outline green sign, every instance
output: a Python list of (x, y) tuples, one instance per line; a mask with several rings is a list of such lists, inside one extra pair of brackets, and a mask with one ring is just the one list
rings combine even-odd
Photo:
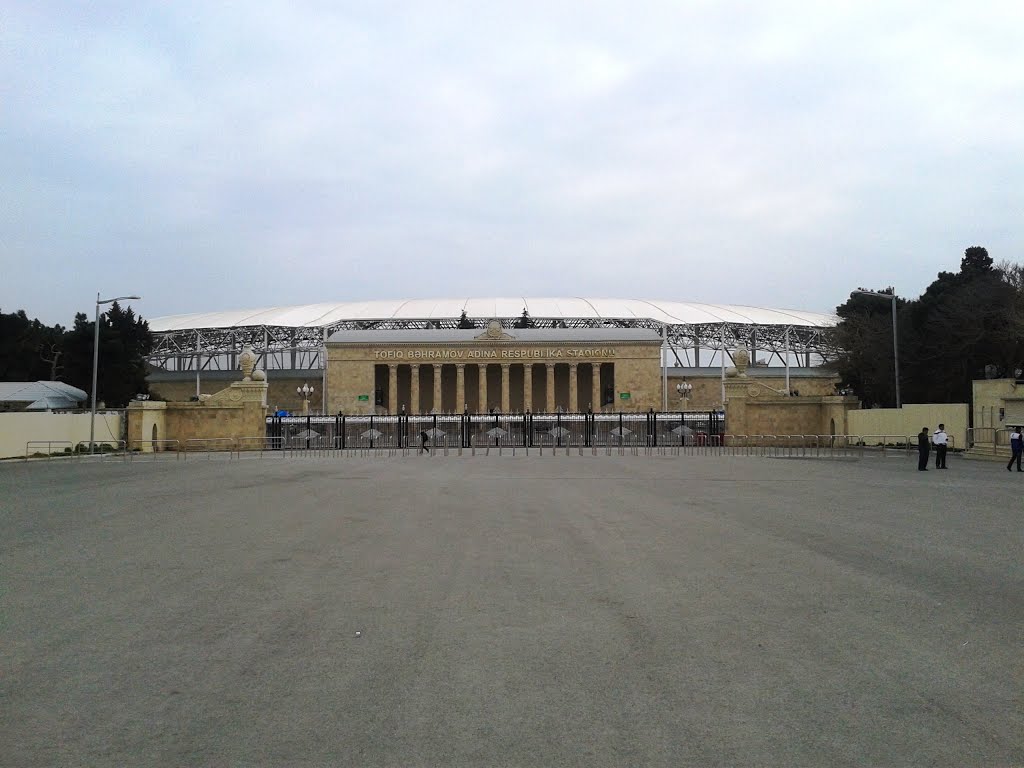
[(631, 393), (629, 392), (620, 392), (619, 396), (621, 400), (629, 400), (631, 397)]
[(369, 400), (369, 395), (359, 395), (357, 396), (357, 400), (361, 402), (368, 402)]

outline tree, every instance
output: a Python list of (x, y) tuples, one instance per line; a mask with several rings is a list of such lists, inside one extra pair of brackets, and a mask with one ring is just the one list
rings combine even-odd
[[(985, 248), (976, 246), (966, 249), (959, 273), (941, 272), (918, 299), (898, 302), (898, 315), (902, 401), (907, 402), (971, 402), (974, 379), (990, 376), (1013, 376), (1024, 358), (1024, 269), (1015, 265), (994, 265)], [(843, 351), (834, 364), (841, 376), (852, 385), (867, 405), (894, 403), (891, 314), (886, 303), (875, 298), (855, 294), (836, 310), (841, 320), (834, 332), (837, 345)]]
[[(841, 320), (835, 330), (835, 343), (841, 352), (832, 364), (846, 384), (851, 386), (865, 404), (872, 406), (890, 406), (895, 404), (895, 388), (892, 334), (891, 303), (872, 296), (854, 293), (836, 311)], [(897, 310), (901, 352), (906, 347), (906, 324), (898, 320), (905, 312), (907, 302), (897, 298)], [(892, 294), (894, 288), (888, 287), (876, 292)]]
[(7, 314), (0, 313), (0, 381), (23, 381), (56, 380), (60, 370), (60, 351), (65, 330), (60, 325), (46, 326), (37, 319), (30, 320), (23, 309), (15, 313)]
[(993, 261), (984, 247), (977, 246), (973, 246), (965, 250), (965, 254), (961, 262), (961, 274), (967, 277), (973, 277), (982, 274), (992, 272), (993, 268)]
[[(136, 316), (131, 308), (124, 309), (115, 301), (106, 313), (100, 315), (100, 335), (97, 386), (97, 399), (110, 407), (123, 407), (138, 394), (148, 392), (145, 357), (151, 352), (152, 342), (147, 323), (141, 318)], [(84, 313), (76, 313), (74, 327), (65, 334), (63, 342), (64, 381), (90, 393), (92, 389), (93, 350), (95, 327)]]
[(513, 327), (519, 329), (533, 328), (535, 325), (526, 308), (524, 308), (521, 315), (514, 324)]

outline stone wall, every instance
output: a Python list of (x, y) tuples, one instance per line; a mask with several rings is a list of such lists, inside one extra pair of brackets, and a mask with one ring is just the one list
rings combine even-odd
[[(25, 456), (28, 441), (55, 441), (59, 443), (51, 446), (32, 446), (28, 448), (29, 452), (62, 452), (81, 443), (88, 447), (90, 433), (91, 413), (85, 412), (16, 411), (0, 413), (0, 459)], [(122, 435), (122, 411), (97, 411), (95, 421), (94, 442), (117, 447)]]
[[(722, 383), (720, 372), (713, 369), (695, 369), (683, 374), (678, 373), (679, 369), (670, 369), (668, 378), (669, 406), (671, 410), (681, 409), (681, 402), (675, 385), (685, 380), (693, 388), (686, 402), (686, 410), (708, 411), (720, 408), (722, 403)], [(813, 396), (834, 396), (841, 379), (833, 372), (822, 369), (815, 375), (790, 376), (790, 390), (797, 390), (800, 397)], [(785, 376), (779, 369), (749, 368), (747, 378), (759, 386), (762, 396), (784, 396), (787, 390)]]
[(802, 390), (799, 397), (782, 396), (773, 392), (760, 381), (747, 375), (747, 360), (745, 350), (738, 350), (734, 356), (737, 365), (728, 371), (725, 382), (726, 400), (726, 420), (728, 432), (735, 435), (804, 435), (811, 436), (849, 434), (849, 412), (860, 408), (859, 400), (853, 396), (823, 395), (805, 395)]
[(968, 411), (968, 404), (904, 404), (901, 409), (867, 409), (850, 414), (850, 433), (865, 436), (877, 435), (910, 437), (915, 440), (922, 427), (927, 427), (930, 433), (934, 431), (939, 423), (944, 423), (954, 449), (962, 449), (967, 445)]
[(233, 445), (228, 439), (249, 438), (260, 438), (266, 434), (266, 383), (261, 381), (243, 381), (233, 383), (225, 389), (194, 402), (137, 401), (130, 404), (128, 411), (128, 434), (129, 446), (143, 451), (185, 449), (188, 440), (206, 440), (210, 442), (206, 447), (212, 450), (227, 450)]
[[(267, 405), (272, 410), (284, 410), (295, 413), (301, 413), (303, 409), (302, 398), (296, 394), (296, 388), (307, 384), (315, 388), (315, 392), (310, 401), (310, 410), (317, 413), (321, 410), (322, 372), (318, 369), (306, 372), (272, 370), (267, 375)], [(162, 379), (158, 376), (150, 376), (150, 389), (153, 397), (173, 402), (189, 402), (195, 397), (196, 391), (195, 379), (177, 378), (173, 380)], [(237, 379), (237, 372), (218, 372), (218, 377), (200, 378), (201, 393), (211, 395), (222, 390), (233, 379)]]

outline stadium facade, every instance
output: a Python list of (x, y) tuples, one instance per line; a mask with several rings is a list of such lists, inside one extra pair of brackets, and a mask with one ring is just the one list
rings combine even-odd
[(832, 379), (814, 368), (834, 356), (829, 332), (837, 318), (828, 314), (745, 306), (624, 299), (517, 297), (350, 302), (167, 316), (149, 320), (156, 341), (150, 359), (150, 385), (161, 395), (175, 400), (218, 389), (234, 375), (242, 347), (251, 344), (271, 386), (270, 405), (294, 409), (302, 400), (294, 391), (295, 385), (314, 385), (311, 408), (328, 413), (427, 411), (645, 409), (665, 406), (670, 380), (685, 372), (696, 381), (710, 382), (731, 365), (734, 350), (745, 349), (754, 364), (751, 370), (775, 377), (789, 391), (790, 375)]

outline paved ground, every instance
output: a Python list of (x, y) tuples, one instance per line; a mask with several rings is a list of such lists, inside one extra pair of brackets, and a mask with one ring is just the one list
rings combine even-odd
[(0, 764), (7, 766), (708, 766), (725, 765), (824, 766), (1024, 765), (1024, 480), (996, 465), (951, 459), (949, 471), (920, 473), (904, 458), (841, 462), (749, 458), (498, 457), (83, 463), (0, 464)]

